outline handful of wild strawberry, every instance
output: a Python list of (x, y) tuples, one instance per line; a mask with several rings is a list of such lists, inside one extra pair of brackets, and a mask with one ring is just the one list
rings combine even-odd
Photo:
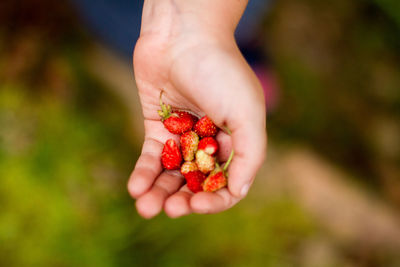
[(170, 105), (165, 105), (161, 99), (163, 91), (160, 96), (160, 104), (161, 108), (158, 112), (165, 127), (169, 132), (180, 135), (180, 149), (176, 142), (172, 139), (167, 140), (164, 146), (161, 157), (161, 161), (164, 168), (170, 170), (180, 170), (186, 181), (188, 188), (195, 193), (203, 191), (212, 192), (219, 190), (227, 185), (227, 175), (226, 171), (233, 156), (233, 149), (228, 160), (222, 169), (216, 159), (216, 155), (219, 148), (219, 145), (215, 138), (219, 128), (206, 116), (199, 119), (193, 115), (185, 111), (173, 110)]

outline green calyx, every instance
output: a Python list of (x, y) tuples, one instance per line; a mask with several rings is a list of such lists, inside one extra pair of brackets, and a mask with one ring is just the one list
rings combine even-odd
[(158, 114), (159, 114), (162, 120), (163, 121), (171, 116), (172, 109), (170, 105), (165, 105), (162, 100), (162, 96), (164, 92), (165, 91), (161, 90), (159, 99), (159, 103), (161, 108), (161, 110), (158, 110)]

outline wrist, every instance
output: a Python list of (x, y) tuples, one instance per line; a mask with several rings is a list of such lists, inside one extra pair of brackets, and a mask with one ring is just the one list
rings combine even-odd
[(212, 35), (220, 37), (233, 37), (234, 32), (246, 6), (248, 0), (231, 1), (231, 0), (165, 0), (145, 0), (143, 11), (141, 35), (152, 34), (168, 37), (178, 36), (184, 33), (194, 33), (202, 35)]

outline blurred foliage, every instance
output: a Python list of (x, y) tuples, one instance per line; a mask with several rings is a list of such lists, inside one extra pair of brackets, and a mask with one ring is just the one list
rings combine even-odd
[(373, 0), (382, 10), (384, 12), (393, 19), (399, 28), (400, 28), (400, 2), (396, 0)]
[(381, 192), (384, 197), (400, 207), (400, 43), (400, 10), (398, 1), (384, 0), (368, 1), (364, 0), (354, 1), (337, 0), (321, 1), (310, 0), (300, 1), (283, 0), (277, 2), (265, 28), (266, 43), (268, 44), (273, 63), (277, 70), (282, 89), (281, 101), (276, 113), (270, 116), (269, 125), (270, 133), (274, 140), (285, 142), (306, 142), (323, 155), (345, 167), (375, 192)]

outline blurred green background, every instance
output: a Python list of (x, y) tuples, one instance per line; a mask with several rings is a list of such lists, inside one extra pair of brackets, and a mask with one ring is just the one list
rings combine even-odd
[(0, 266), (400, 266), (400, 54), (400, 6), (397, 0), (277, 1), (264, 21), (261, 34), (280, 88), (277, 108), (268, 116), (269, 144), (268, 158), (247, 198), (230, 210), (216, 215), (193, 215), (173, 220), (162, 215), (148, 221), (138, 216), (126, 189), (126, 182), (140, 151), (142, 136), (141, 114), (129, 64), (95, 42), (82, 25), (73, 8), (63, 2), (25, 0), (0, 2)]

